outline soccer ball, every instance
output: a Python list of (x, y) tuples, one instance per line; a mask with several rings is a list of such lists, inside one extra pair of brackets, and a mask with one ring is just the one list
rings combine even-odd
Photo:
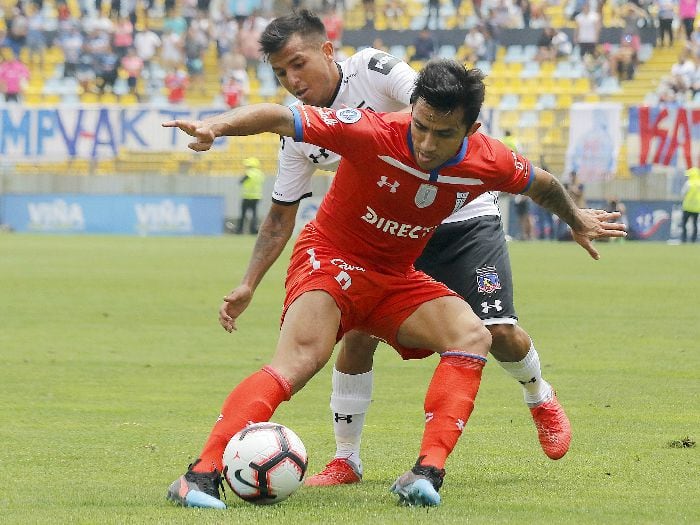
[(300, 438), (290, 429), (280, 424), (266, 422), (249, 425), (231, 438), (223, 454), (224, 476), (234, 493), (246, 501), (256, 504), (268, 505), (283, 501), (299, 488), (306, 472), (308, 461), (306, 450)]

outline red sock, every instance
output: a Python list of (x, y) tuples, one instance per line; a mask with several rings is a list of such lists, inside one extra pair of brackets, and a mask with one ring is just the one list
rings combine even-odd
[(459, 352), (444, 352), (433, 376), (426, 395), (424, 406), (426, 421), (419, 457), (419, 463), (442, 469), (448, 456), (455, 446), (471, 414), (479, 387), (483, 368), (486, 362), (485, 357)]
[(291, 399), (291, 386), (288, 381), (269, 366), (265, 366), (259, 371), (244, 379), (229, 395), (223, 405), (221, 412), (200, 455), (201, 460), (192, 469), (198, 472), (210, 472), (214, 469), (223, 470), (222, 460), (223, 452), (231, 437), (250, 423), (267, 422), (281, 402)]

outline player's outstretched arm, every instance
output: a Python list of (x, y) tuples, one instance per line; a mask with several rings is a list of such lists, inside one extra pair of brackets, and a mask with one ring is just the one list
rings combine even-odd
[(206, 151), (210, 149), (215, 139), (224, 136), (243, 136), (260, 134), (266, 132), (276, 133), (280, 135), (293, 137), (295, 133), (293, 114), (288, 107), (276, 104), (262, 103), (236, 108), (230, 111), (201, 120), (174, 120), (161, 123), (163, 127), (177, 127), (196, 139), (187, 146), (194, 151)]
[(236, 329), (236, 320), (248, 306), (259, 283), (272, 265), (276, 261), (286, 245), (292, 234), (299, 204), (281, 205), (273, 202), (269, 211), (259, 230), (254, 249), (249, 262), (248, 268), (240, 284), (224, 297), (219, 313), (219, 322), (229, 333)]
[(609, 221), (617, 219), (622, 215), (618, 212), (608, 212), (604, 210), (588, 209), (581, 209), (577, 207), (560, 182), (551, 174), (539, 168), (535, 168), (534, 179), (525, 194), (538, 204), (558, 216), (571, 227), (574, 240), (580, 245), (596, 260), (600, 258), (598, 251), (593, 247), (592, 241), (599, 238), (616, 237), (626, 237), (626, 225)]

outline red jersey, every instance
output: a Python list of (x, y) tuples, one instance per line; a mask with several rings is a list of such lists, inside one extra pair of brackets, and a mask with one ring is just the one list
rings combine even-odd
[(456, 155), (441, 166), (429, 172), (422, 171), (414, 160), (410, 127), (411, 115), (407, 113), (375, 113), (371, 111), (346, 108), (335, 110), (300, 105), (291, 107), (295, 121), (295, 141), (318, 145), (338, 153), (342, 158), (332, 184), (317, 213), (314, 225), (335, 247), (368, 267), (393, 272), (406, 272), (420, 254), (432, 234), (444, 219), (484, 192), (494, 190), (519, 193), (526, 190), (534, 175), (531, 163), (523, 157), (513, 152), (499, 141), (477, 132), (465, 139)]

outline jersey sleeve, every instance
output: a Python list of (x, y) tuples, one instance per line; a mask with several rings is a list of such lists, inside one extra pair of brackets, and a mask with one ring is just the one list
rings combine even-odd
[(495, 139), (484, 137), (493, 151), (494, 155), (493, 167), (495, 168), (495, 175), (498, 180), (497, 185), (494, 189), (513, 194), (518, 194), (527, 191), (534, 178), (534, 168), (531, 162), (527, 158), (520, 154), (513, 151), (501, 142)]
[(284, 205), (293, 204), (312, 195), (312, 176), (316, 169), (301, 149), (298, 144), (288, 137), (281, 137), (278, 158), (278, 168), (272, 195), (273, 202)]
[[(410, 105), (410, 98), (414, 88), (417, 73), (410, 65), (394, 56), (376, 49), (370, 49), (363, 51), (366, 55), (368, 74), (368, 78), (376, 92), (389, 99), (405, 105)], [(375, 110), (382, 111), (375, 106)]]
[(374, 112), (350, 108), (344, 108), (335, 110), (304, 105), (289, 106), (294, 116), (295, 133), (293, 138), (297, 142), (303, 142), (323, 147), (331, 150), (342, 156), (352, 155), (374, 149), (373, 136), (381, 132), (382, 126)]

